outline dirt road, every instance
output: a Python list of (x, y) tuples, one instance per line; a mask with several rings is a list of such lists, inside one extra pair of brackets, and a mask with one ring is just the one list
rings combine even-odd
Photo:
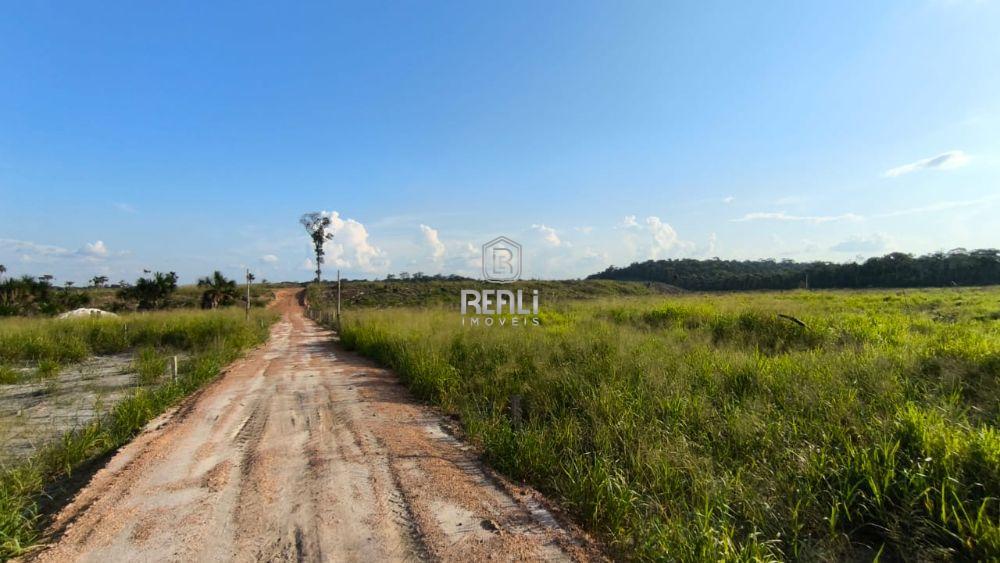
[(475, 454), (442, 429), (442, 420), (428, 409), (415, 403), (393, 374), (334, 345), (332, 334), (305, 318), (293, 292), (281, 292), (275, 305), (283, 314), (266, 345), (234, 365), (221, 378), (175, 411), (161, 418), (115, 456), (55, 519), (53, 544), (33, 557), (40, 561), (199, 560), (383, 561), (388, 560), (584, 560), (598, 555), (581, 534), (557, 523), (536, 493), (495, 479), (477, 460)]

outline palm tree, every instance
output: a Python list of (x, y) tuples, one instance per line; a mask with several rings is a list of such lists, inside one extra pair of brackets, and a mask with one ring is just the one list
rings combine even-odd
[(205, 288), (202, 297), (202, 308), (209, 309), (214, 309), (229, 303), (235, 299), (237, 291), (235, 280), (229, 280), (219, 271), (215, 271), (211, 277), (202, 278), (198, 280), (198, 286)]
[(103, 275), (101, 276), (97, 276), (93, 277), (90, 281), (94, 287), (103, 287), (108, 282), (109, 278)]
[(0, 279), (2, 279), (7, 270), (6, 266), (2, 264), (0, 264)]

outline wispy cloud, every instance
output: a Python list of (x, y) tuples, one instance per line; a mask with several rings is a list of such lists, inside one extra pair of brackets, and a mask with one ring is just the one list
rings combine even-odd
[(792, 215), (782, 212), (753, 212), (745, 214), (743, 217), (731, 220), (735, 222), (762, 221), (768, 220), (773, 221), (800, 222), (805, 222), (817, 224), (840, 221), (857, 221), (864, 218), (860, 215), (849, 213), (826, 216), (814, 216)]
[(116, 202), (112, 204), (118, 211), (125, 213), (133, 214), (138, 212), (137, 208), (130, 204), (121, 202)]
[(98, 240), (92, 243), (86, 243), (77, 250), (72, 250), (58, 246), (38, 243), (15, 239), (0, 239), (0, 251), (7, 251), (18, 255), (23, 262), (46, 263), (54, 263), (58, 261), (79, 260), (89, 263), (101, 262), (113, 256), (117, 257), (126, 256), (128, 252), (119, 252), (112, 254), (102, 240)]
[(703, 251), (703, 255), (706, 257), (711, 257), (715, 256), (718, 239), (716, 234), (717, 233), (713, 232), (708, 235), (707, 243)]
[(931, 204), (881, 213), (862, 215), (854, 213), (846, 213), (838, 215), (819, 216), (801, 215), (794, 215), (783, 212), (755, 212), (746, 214), (742, 217), (732, 220), (733, 222), (768, 221), (804, 222), (817, 224), (840, 221), (856, 221), (897, 217), (923, 213), (944, 211), (950, 209), (982, 205), (994, 201), (1000, 200), (1000, 194), (971, 200), (957, 200), (936, 202)]
[(856, 235), (851, 237), (832, 246), (830, 250), (838, 252), (877, 252), (885, 250), (889, 245), (890, 242), (888, 237), (881, 233), (876, 233), (869, 235)]
[(723, 198), (722, 201), (724, 204), (728, 204), (732, 203), (735, 199), (735, 197), (730, 195)]
[(892, 168), (884, 172), (883, 176), (891, 178), (897, 177), (914, 172), (922, 170), (946, 170), (958, 168), (968, 164), (970, 157), (960, 150), (953, 150), (941, 154)]
[(58, 257), (71, 256), (73, 252), (61, 247), (14, 239), (0, 239), (0, 248), (27, 255), (32, 255), (50, 257)]
[(787, 195), (781, 197), (774, 200), (773, 204), (778, 206), (795, 205), (805, 202), (805, 198), (803, 196), (793, 195)]
[(560, 246), (562, 242), (555, 229), (542, 224), (533, 224), (532, 228), (540, 232), (543, 236), (545, 242), (553, 246)]
[(272, 254), (265, 254), (259, 258), (260, 262), (267, 264), (273, 264), (278, 263), (279, 259), (276, 255)]
[(943, 201), (917, 207), (909, 208), (873, 215), (872, 218), (886, 218), (941, 211), (951, 209), (981, 205), (993, 201), (1000, 199), (1000, 195), (968, 200), (961, 200)]

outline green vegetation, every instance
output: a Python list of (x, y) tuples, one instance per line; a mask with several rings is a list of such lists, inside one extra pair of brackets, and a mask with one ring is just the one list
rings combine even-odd
[[(341, 338), (345, 344), (395, 369), (419, 396), (460, 417), (463, 428), (493, 466), (513, 478), (528, 481), (561, 502), (585, 525), (601, 534), (616, 555), (637, 560), (776, 559), (997, 559), (1000, 549), (1000, 289), (949, 289), (912, 291), (744, 293), (553, 302), (542, 296), (541, 326), (463, 327), (455, 307), (345, 310)], [(320, 307), (318, 289), (312, 289), (313, 307)], [(458, 302), (457, 289), (446, 298)]]
[(91, 300), (89, 294), (68, 289), (60, 290), (55, 288), (49, 279), (36, 279), (29, 276), (18, 278), (12, 278), (0, 281), (0, 317), (19, 315), (52, 315), (69, 309), (87, 306)]
[(325, 244), (334, 238), (334, 234), (328, 231), (331, 227), (332, 221), (331, 217), (319, 212), (311, 212), (302, 215), (300, 219), (300, 223), (306, 230), (313, 242), (315, 258), (316, 274), (315, 281), (320, 282), (322, 278), (321, 269), (324, 262), (325, 250)]
[[(404, 274), (407, 278), (382, 281), (345, 280), (342, 284), (342, 302), (344, 307), (389, 307), (435, 305), (459, 307), (458, 296), (462, 289), (484, 289), (497, 286), (480, 281), (461, 279), (444, 279)], [(521, 289), (537, 289), (546, 296), (546, 302), (616, 296), (645, 296), (678, 293), (679, 289), (665, 284), (653, 282), (624, 282), (605, 280), (594, 280), (582, 281), (570, 280), (566, 281), (526, 281), (505, 285), (506, 289), (516, 290)], [(309, 285), (308, 298), (313, 303), (334, 303), (336, 299), (336, 282)]]
[(758, 261), (680, 259), (648, 261), (621, 268), (610, 267), (603, 272), (590, 276), (591, 279), (658, 281), (691, 290), (736, 290), (759, 289), (907, 287), (979, 286), (1000, 283), (1000, 249), (984, 249), (969, 251), (959, 248), (946, 253), (940, 252), (918, 257), (903, 253), (893, 253), (880, 257), (873, 257), (860, 264), (819, 262), (800, 263), (791, 261), (757, 260)]
[(140, 350), (133, 362), (133, 368), (137, 374), (140, 385), (147, 386), (157, 383), (165, 374), (168, 364), (168, 360), (166, 355), (160, 353), (155, 349), (151, 347), (145, 347)]
[(169, 298), (177, 289), (178, 275), (174, 272), (164, 273), (156, 272), (149, 278), (140, 277), (135, 284), (123, 287), (118, 292), (120, 298), (127, 302), (136, 302), (139, 310), (149, 310), (162, 308)]
[[(0, 281), (0, 317), (11, 316), (51, 316), (73, 309), (87, 306), (115, 312), (185, 308), (207, 308), (239, 304), (245, 305), (243, 294), (237, 290), (235, 282), (228, 280), (217, 271), (210, 277), (202, 278), (197, 286), (177, 286), (177, 274), (156, 272), (147, 278), (139, 278), (133, 285), (123, 281), (107, 288), (107, 276), (96, 276), (90, 280), (93, 285), (88, 288), (73, 288), (71, 283), (67, 283), (65, 288), (55, 288), (52, 276), (47, 275), (36, 278), (28, 276)], [(273, 297), (273, 289), (259, 284), (251, 287), (251, 307), (260, 307), (268, 303)], [(202, 285), (207, 281), (209, 286)]]
[[(135, 365), (144, 384), (161, 383), (136, 389), (115, 405), (106, 416), (94, 420), (44, 448), (23, 463), (0, 469), (0, 561), (17, 555), (39, 540), (46, 519), (38, 505), (65, 479), (92, 461), (113, 451), (130, 440), (154, 417), (217, 376), (221, 368), (235, 359), (246, 349), (265, 340), (275, 314), (258, 309), (247, 322), (242, 311), (227, 311), (155, 313), (115, 318), (60, 320), (23, 319), (0, 321), (0, 361), (76, 362), (92, 354), (105, 354), (140, 347)], [(162, 378), (167, 366), (163, 349), (184, 351), (189, 355), (179, 366), (178, 379)], [(9, 378), (10, 369), (0, 367), (0, 378)]]
[(216, 270), (213, 275), (199, 279), (197, 285), (204, 290), (202, 294), (201, 305), (202, 309), (212, 309), (233, 304), (237, 299), (237, 287), (235, 281), (227, 279), (220, 271)]
[(77, 362), (93, 355), (106, 355), (145, 347), (195, 350), (213, 345), (219, 335), (243, 322), (243, 312), (234, 310), (211, 316), (198, 311), (127, 315), (120, 317), (109, 317), (70, 319), (0, 319), (0, 365), (21, 362), (38, 363), (48, 361), (67, 363)]

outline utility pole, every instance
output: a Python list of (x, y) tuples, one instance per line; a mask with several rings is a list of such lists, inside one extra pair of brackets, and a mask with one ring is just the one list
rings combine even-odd
[(341, 299), (341, 286), (340, 271), (338, 268), (337, 273), (337, 307), (336, 312), (337, 328), (338, 334), (340, 330)]
[(251, 275), (248, 267), (246, 270), (246, 319), (249, 320), (250, 310), (250, 289)]

